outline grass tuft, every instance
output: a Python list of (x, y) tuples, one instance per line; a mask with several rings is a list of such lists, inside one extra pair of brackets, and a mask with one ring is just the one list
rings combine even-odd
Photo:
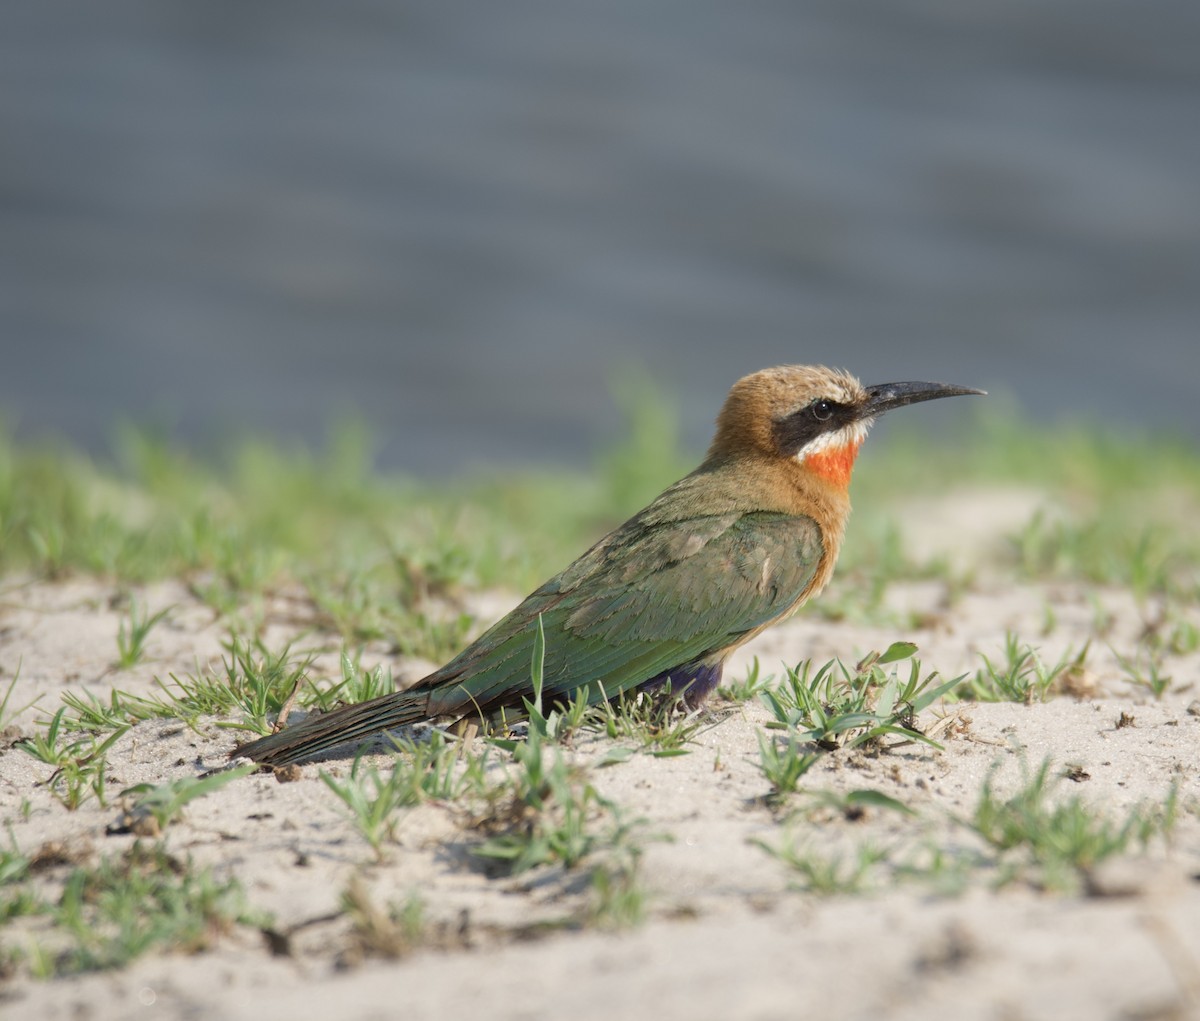
[(101, 858), (96, 865), (75, 867), (68, 873), (57, 897), (47, 898), (33, 889), (24, 879), (29, 868), (4, 870), (4, 856), (0, 854), (0, 873), (11, 872), (2, 888), (4, 913), (13, 918), (14, 911), (46, 917), (51, 926), (48, 936), (13, 947), (8, 966), (45, 979), (124, 967), (155, 948), (186, 954), (204, 951), (239, 924), (260, 926), (265, 920), (250, 909), (236, 880), (218, 878), (211, 869), (196, 869), (191, 862), (173, 857), (159, 844), (147, 846), (139, 842), (118, 856)]
[(1069, 649), (1052, 665), (1045, 664), (1034, 647), (1021, 643), (1014, 633), (1006, 634), (1003, 658), (994, 662), (986, 656), (981, 656), (984, 666), (972, 675), (968, 675), (954, 691), (955, 696), (963, 699), (984, 702), (1019, 702), (1027, 704), (1044, 701), (1050, 695), (1063, 690), (1075, 690), (1085, 671), (1089, 645), (1085, 644), (1079, 652)]
[(1049, 889), (1074, 891), (1086, 875), (1102, 861), (1125, 852), (1135, 845), (1143, 851), (1154, 838), (1169, 836), (1178, 821), (1177, 789), (1172, 787), (1162, 805), (1136, 806), (1119, 819), (1085, 803), (1081, 798), (1057, 799), (1054, 795), (1061, 779), (1047, 758), (1035, 772), (1025, 774), (1022, 786), (1007, 799), (996, 796), (991, 775), (986, 781), (968, 825), (997, 853), (1003, 881), (1021, 876)]
[(486, 772), (486, 753), (464, 771), (458, 768), (462, 751), (461, 744), (437, 730), (431, 730), (426, 740), (399, 740), (390, 772), (383, 774), (375, 766), (367, 765), (361, 757), (355, 760), (348, 780), (341, 781), (322, 769), (319, 776), (348, 809), (360, 833), (382, 860), (384, 843), (393, 839), (398, 819), (396, 810), (432, 800), (449, 800), (455, 798), (473, 781), (478, 783)]
[(70, 740), (65, 737), (69, 729), (65, 723), (66, 707), (62, 707), (52, 717), (46, 729), (18, 742), (13, 746), (55, 769), (45, 782), (55, 797), (69, 810), (74, 811), (94, 796), (102, 806), (106, 805), (107, 752), (128, 728), (121, 727), (102, 740), (90, 734)]
[[(811, 660), (789, 669), (781, 685), (766, 688), (759, 696), (775, 718), (766, 727), (786, 732), (782, 740), (760, 734), (760, 769), (773, 786), (767, 800), (776, 804), (797, 789), (799, 781), (825, 752), (869, 746), (882, 749), (886, 738), (895, 737), (904, 742), (914, 740), (941, 748), (917, 727), (917, 714), (953, 690), (963, 678), (935, 684), (937, 672), (923, 675), (913, 643), (895, 642), (883, 653), (871, 652), (851, 671), (835, 659), (814, 670)], [(896, 666), (889, 672), (883, 668), (909, 660), (907, 678), (902, 678)]]
[(117, 669), (128, 669), (143, 659), (145, 642), (150, 632), (155, 626), (169, 615), (173, 607), (166, 607), (151, 616), (145, 608), (139, 607), (137, 600), (131, 597), (129, 605), (129, 615), (120, 621), (117, 635), (118, 657), (116, 663)]

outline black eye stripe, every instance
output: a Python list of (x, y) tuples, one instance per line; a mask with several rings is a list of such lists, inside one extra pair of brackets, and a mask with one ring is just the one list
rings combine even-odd
[(793, 456), (814, 439), (823, 434), (836, 431), (855, 421), (858, 417), (857, 408), (828, 399), (818, 399), (774, 423), (774, 436), (780, 452), (786, 456)]

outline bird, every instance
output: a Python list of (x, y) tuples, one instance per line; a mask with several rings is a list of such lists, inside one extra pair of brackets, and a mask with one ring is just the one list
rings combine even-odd
[(943, 383), (901, 382), (865, 386), (846, 371), (818, 366), (792, 365), (763, 369), (735, 382), (717, 416), (715, 435), (702, 463), (538, 588), (445, 665), (408, 688), (321, 714), (236, 748), (231, 754), (271, 766), (289, 765), (386, 730), (425, 721), (447, 721), (459, 727), (490, 726), (522, 716), (525, 700), (533, 698), (531, 659), (541, 635), (543, 697), (549, 705), (584, 697), (590, 705), (636, 690), (680, 693), (689, 709), (699, 708), (720, 683), (723, 667), (732, 652), (818, 594), (831, 578), (850, 514), (849, 484), (856, 459), (871, 424), (884, 413), (910, 404), (986, 391)]

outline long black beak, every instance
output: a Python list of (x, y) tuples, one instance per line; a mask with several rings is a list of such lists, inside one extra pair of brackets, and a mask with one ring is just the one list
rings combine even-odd
[(927, 382), (894, 382), (867, 387), (868, 401), (864, 409), (864, 417), (876, 417), (886, 412), (907, 405), (940, 398), (963, 395), (986, 395), (986, 391), (948, 384)]

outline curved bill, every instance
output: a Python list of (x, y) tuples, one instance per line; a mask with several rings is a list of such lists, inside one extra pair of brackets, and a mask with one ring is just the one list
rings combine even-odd
[(873, 417), (903, 406), (939, 398), (963, 395), (986, 395), (986, 391), (949, 384), (926, 382), (894, 382), (867, 387), (868, 400), (864, 410), (865, 414)]

